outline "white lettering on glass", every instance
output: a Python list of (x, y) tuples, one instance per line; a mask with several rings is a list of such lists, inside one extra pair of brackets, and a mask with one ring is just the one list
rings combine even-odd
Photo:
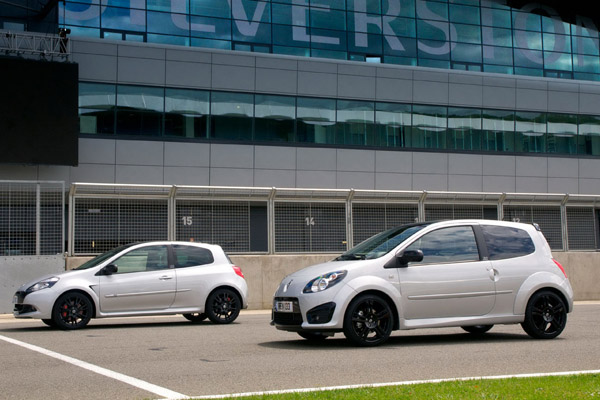
[(187, 0), (171, 0), (171, 17), (172, 21), (178, 28), (186, 30), (189, 28), (190, 30), (198, 32), (204, 32), (215, 33), (215, 26), (206, 24), (196, 23), (188, 23)]
[(266, 2), (258, 2), (251, 20), (249, 20), (245, 9), (242, 0), (228, 0), (228, 3), (232, 11), (234, 22), (240, 33), (246, 36), (255, 37), (260, 26), (262, 17), (266, 7)]
[[(430, 46), (418, 40), (418, 48), (428, 54), (435, 55), (442, 55), (449, 54), (451, 50), (450, 39), (451, 36), (456, 37), (456, 29), (453, 24), (449, 24), (447, 20), (430, 10), (427, 6), (427, 2), (424, 0), (417, 0), (417, 16), (423, 19), (423, 22), (436, 28), (443, 32), (445, 39), (442, 46), (436, 47)], [(452, 48), (454, 48), (456, 44), (452, 44)]]

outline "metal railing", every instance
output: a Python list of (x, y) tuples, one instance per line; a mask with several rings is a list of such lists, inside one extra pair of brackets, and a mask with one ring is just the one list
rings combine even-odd
[(20, 55), (25, 54), (36, 55), (43, 58), (54, 59), (56, 58), (66, 60), (68, 59), (71, 53), (71, 41), (66, 36), (62, 37), (58, 35), (52, 35), (29, 32), (15, 32), (0, 30), (0, 53)]
[(43, 182), (21, 181), (0, 181), (0, 256), (43, 255), (50, 255), (63, 253), (65, 249), (65, 187), (64, 182), (47, 181)]
[(296, 189), (253, 187), (220, 187), (73, 183), (69, 191), (68, 250), (70, 255), (97, 254), (119, 245), (135, 241), (156, 240), (200, 241), (220, 244), (227, 252), (240, 254), (323, 253), (340, 253), (381, 230), (406, 223), (431, 220), (472, 218), (516, 221), (539, 224), (553, 250), (595, 250), (598, 246), (598, 212), (600, 196), (586, 195), (520, 193), (356, 190), (352, 189)]

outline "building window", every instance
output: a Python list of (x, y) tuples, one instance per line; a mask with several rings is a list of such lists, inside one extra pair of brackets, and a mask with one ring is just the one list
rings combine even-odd
[(208, 134), (209, 110), (209, 102), (210, 92), (197, 90), (175, 89), (167, 88), (165, 94), (165, 135), (189, 138), (207, 138)]
[(295, 98), (293, 97), (266, 95), (257, 95), (255, 97), (255, 140), (292, 142), (295, 141), (295, 113), (296, 109)]
[(242, 93), (213, 92), (211, 100), (211, 138), (217, 139), (234, 140), (252, 140), (252, 125), (254, 113), (254, 95)]

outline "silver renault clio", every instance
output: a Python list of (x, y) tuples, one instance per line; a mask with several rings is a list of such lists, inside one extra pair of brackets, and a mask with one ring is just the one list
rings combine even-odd
[(553, 259), (549, 245), (537, 225), (487, 220), (456, 220), (406, 225), (388, 230), (372, 237), (331, 261), (303, 269), (284, 278), (274, 296), (271, 324), (281, 330), (295, 332), (308, 340), (321, 340), (342, 331), (348, 340), (360, 346), (376, 346), (386, 341), (393, 330), (457, 326), (472, 334), (484, 334), (496, 324), (521, 324), (527, 334), (535, 338), (550, 339), (559, 335), (565, 327), (568, 313), (573, 310), (573, 292), (563, 267)]
[(15, 318), (38, 318), (48, 325), (62, 329), (76, 329), (84, 327), (93, 318), (170, 314), (181, 314), (191, 322), (200, 322), (207, 318), (216, 323), (231, 323), (237, 318), (241, 309), (247, 307), (247, 285), (241, 269), (233, 264), (220, 246), (186, 242), (148, 242), (122, 246), (102, 254), (73, 270), (58, 274), (45, 276), (21, 286), (13, 298)]

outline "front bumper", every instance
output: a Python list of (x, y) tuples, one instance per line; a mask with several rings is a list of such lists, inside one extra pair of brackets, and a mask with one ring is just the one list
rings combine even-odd
[(45, 289), (38, 292), (26, 293), (22, 291), (18, 291), (14, 294), (13, 299), (14, 306), (13, 311), (13, 317), (18, 318), (51, 319), (51, 314), (52, 306), (55, 300), (55, 296), (52, 289)]
[[(345, 310), (349, 302), (355, 296), (355, 291), (347, 285), (342, 284), (319, 293), (303, 293), (298, 290), (294, 291), (288, 290), (286, 294), (279, 290), (276, 293), (273, 300), (272, 319), (271, 324), (280, 330), (295, 332), (306, 331), (333, 332), (339, 332), (343, 330), (343, 320)], [(293, 312), (279, 312), (275, 310), (275, 301), (291, 301), (293, 304)], [(290, 292), (298, 295), (294, 297), (290, 297)], [(304, 289), (304, 285), (300, 285), (300, 290)]]

